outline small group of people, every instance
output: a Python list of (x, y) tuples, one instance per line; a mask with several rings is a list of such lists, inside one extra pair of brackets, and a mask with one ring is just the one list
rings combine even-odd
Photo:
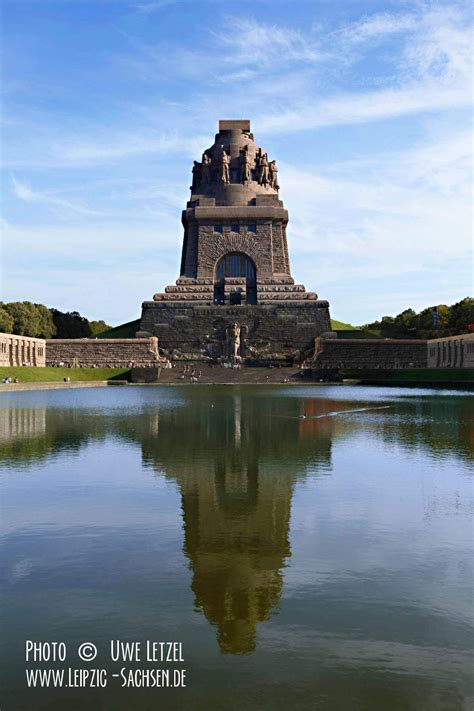
[(221, 367), (235, 369), (240, 369), (242, 366), (240, 362), (224, 361), (220, 363)]
[(183, 370), (183, 374), (180, 379), (184, 379), (188, 376), (191, 384), (196, 384), (202, 376), (202, 372), (200, 369), (197, 373), (194, 366), (190, 365), (184, 365)]
[(17, 383), (19, 382), (18, 378), (14, 377), (5, 377), (2, 379), (2, 383), (4, 384), (8, 384)]

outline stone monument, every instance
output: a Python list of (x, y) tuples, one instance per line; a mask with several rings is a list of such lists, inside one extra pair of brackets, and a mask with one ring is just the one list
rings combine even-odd
[(224, 120), (219, 122), (219, 131), (212, 146), (204, 151), (201, 162), (194, 161), (190, 199), (182, 215), (184, 234), (180, 275), (175, 283), (142, 304), (142, 316), (138, 336), (158, 336), (161, 350), (172, 360), (188, 359), (210, 361), (229, 355), (229, 334), (234, 333), (236, 323), (245, 335), (245, 356), (239, 340), (240, 357), (248, 364), (298, 362), (306, 351), (314, 347), (314, 338), (331, 330), (328, 303), (294, 282), (290, 268), (286, 232), (288, 213), (279, 197), (278, 170), (276, 160), (269, 161), (267, 153), (255, 144), (249, 120)]

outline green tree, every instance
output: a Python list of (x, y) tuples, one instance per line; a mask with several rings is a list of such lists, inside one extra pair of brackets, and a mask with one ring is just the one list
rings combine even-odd
[(443, 304), (428, 307), (417, 314), (413, 309), (406, 309), (395, 317), (385, 316), (379, 321), (375, 321), (360, 327), (364, 330), (379, 331), (383, 338), (419, 338), (428, 339), (460, 334), (466, 332), (470, 325), (474, 325), (474, 299), (468, 297), (451, 306)]
[(101, 320), (97, 321), (90, 321), (89, 324), (91, 331), (91, 335), (95, 336), (100, 333), (111, 328), (109, 325), (107, 325), (105, 321)]
[(47, 339), (51, 339), (56, 332), (56, 327), (54, 323), (53, 316), (51, 310), (42, 304), (34, 304), (39, 315), (39, 320), (40, 324), (39, 329), (39, 337)]
[(407, 338), (416, 336), (417, 326), (417, 314), (413, 309), (409, 308), (397, 315), (394, 320), (393, 327), (393, 333), (392, 337), (399, 338)]
[(4, 303), (0, 303), (0, 332), (7, 333), (13, 333), (14, 321), (13, 317), (11, 315), (5, 307)]
[(460, 333), (467, 330), (469, 326), (474, 326), (474, 299), (467, 297), (466, 298), (455, 304), (451, 307), (449, 316), (447, 326), (452, 332)]
[(89, 322), (85, 317), (81, 316), (79, 312), (68, 312), (64, 313), (56, 309), (51, 309), (51, 310), (56, 331), (55, 338), (81, 338), (90, 337), (92, 333)]
[(11, 302), (6, 304), (5, 308), (13, 319), (13, 334), (35, 337), (39, 337), (41, 330), (41, 317), (39, 312), (33, 303), (26, 301), (21, 302)]

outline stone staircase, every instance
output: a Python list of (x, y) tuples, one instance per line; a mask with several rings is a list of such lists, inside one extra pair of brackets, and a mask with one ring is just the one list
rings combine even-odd
[[(274, 368), (260, 367), (244, 367), (236, 369), (205, 365), (195, 365), (194, 372), (199, 384), (281, 384), (285, 382), (297, 383), (305, 381), (308, 375), (297, 368), (289, 367)], [(191, 382), (191, 372), (183, 374), (183, 365), (175, 368), (161, 370), (158, 382), (162, 384), (187, 384)]]

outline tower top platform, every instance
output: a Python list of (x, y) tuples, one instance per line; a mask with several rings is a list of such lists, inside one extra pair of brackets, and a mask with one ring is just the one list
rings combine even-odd
[(239, 120), (219, 120), (219, 132), (239, 130), (250, 132), (250, 120), (244, 119)]

